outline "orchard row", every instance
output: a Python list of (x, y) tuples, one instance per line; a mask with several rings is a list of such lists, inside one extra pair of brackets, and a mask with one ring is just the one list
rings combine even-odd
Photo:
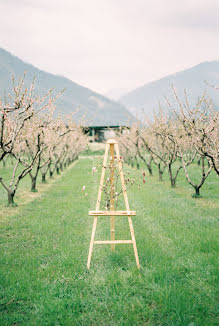
[(37, 191), (36, 187), (38, 178), (40, 174), (44, 183), (48, 174), (51, 178), (55, 172), (60, 173), (60, 171), (75, 160), (80, 152), (84, 149), (87, 143), (87, 138), (83, 133), (80, 127), (74, 122), (74, 116), (54, 117), (55, 101), (61, 94), (54, 96), (52, 90), (43, 96), (38, 96), (34, 95), (34, 91), (35, 83), (33, 82), (29, 89), (24, 87), (24, 79), (20, 79), (17, 86), (13, 79), (13, 92), (8, 95), (8, 100), (0, 103), (0, 161), (5, 165), (11, 162), (12, 166), (10, 180), (6, 180), (0, 175), (0, 182), (7, 193), (9, 205), (14, 205), (14, 198), (20, 182), (25, 177), (29, 174), (31, 186), (31, 191)]
[[(164, 171), (167, 169), (171, 186), (175, 187), (180, 170), (183, 170), (186, 178), (190, 185), (194, 188), (196, 197), (200, 196), (200, 190), (209, 174), (213, 171), (219, 176), (219, 112), (215, 110), (211, 100), (204, 94), (193, 107), (190, 105), (185, 92), (184, 101), (180, 100), (174, 88), (173, 87), (174, 101), (174, 105), (167, 100), (170, 110), (160, 110), (154, 114), (153, 119), (149, 120), (145, 117), (143, 123), (134, 123), (131, 128), (121, 135), (119, 140), (123, 156), (128, 164), (136, 164), (139, 168), (139, 160), (143, 161), (150, 175), (154, 174), (151, 168), (155, 165), (158, 169), (159, 179), (162, 180)], [(194, 179), (191, 173), (192, 169), (188, 167), (196, 161), (198, 163), (196, 169), (196, 176)], [(196, 179), (199, 175), (199, 180)]]

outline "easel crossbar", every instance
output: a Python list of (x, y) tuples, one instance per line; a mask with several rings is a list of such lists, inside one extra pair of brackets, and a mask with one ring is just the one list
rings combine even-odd
[(131, 244), (134, 242), (131, 240), (105, 240), (101, 241), (94, 241), (94, 244)]
[(92, 216), (134, 216), (136, 215), (136, 211), (89, 211), (89, 215)]

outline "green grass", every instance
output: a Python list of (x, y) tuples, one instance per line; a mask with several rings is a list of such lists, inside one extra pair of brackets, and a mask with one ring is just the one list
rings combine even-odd
[[(88, 210), (94, 209), (97, 195), (97, 184), (91, 181), (91, 169), (95, 164), (95, 157), (83, 159), (53, 182), (52, 186), (28, 203), (1, 219), (0, 262), (0, 325), (116, 325), (169, 325), (202, 326), (218, 325), (218, 261), (219, 181), (213, 173), (207, 180), (202, 192), (203, 198), (195, 199), (191, 197), (192, 191), (181, 173), (177, 189), (170, 189), (166, 174), (161, 184), (155, 176), (146, 178), (146, 183), (139, 192), (136, 185), (128, 190), (131, 210), (137, 210), (137, 216), (133, 220), (141, 267), (137, 270), (131, 245), (117, 245), (115, 253), (110, 252), (110, 246), (95, 246), (90, 271), (86, 270), (86, 264), (92, 224), (92, 218), (88, 216)], [(116, 222), (116, 239), (130, 239), (126, 217), (117, 217)], [(109, 239), (109, 218), (102, 217), (98, 221), (96, 239)], [(88, 197), (84, 197), (81, 189), (85, 183)], [(24, 180), (19, 193), (25, 192), (27, 185)], [(136, 178), (139, 172), (134, 169), (129, 169)], [(4, 205), (2, 200), (0, 210)]]
[(104, 154), (104, 150), (94, 150), (94, 151), (89, 148), (90, 149), (87, 149), (80, 154), (80, 156), (99, 156), (97, 155), (101, 156), (99, 155), (103, 156)]

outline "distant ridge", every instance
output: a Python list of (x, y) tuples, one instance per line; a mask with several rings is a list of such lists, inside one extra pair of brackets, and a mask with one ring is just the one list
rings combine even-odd
[(12, 86), (11, 77), (13, 74), (17, 78), (23, 76), (25, 70), (27, 73), (25, 80), (25, 84), (29, 86), (35, 76), (36, 78), (36, 93), (41, 94), (45, 94), (49, 89), (54, 88), (56, 93), (57, 93), (64, 89), (65, 91), (61, 98), (56, 101), (56, 114), (60, 113), (63, 114), (76, 112), (74, 116), (79, 122), (84, 116), (85, 125), (105, 126), (126, 125), (133, 121), (134, 119), (130, 113), (123, 105), (97, 93), (85, 87), (79, 85), (69, 79), (62, 76), (52, 74), (39, 69), (30, 64), (24, 62), (4, 49), (0, 48), (0, 96), (3, 96), (9, 92)]
[(172, 85), (176, 88), (177, 92), (182, 99), (184, 95), (184, 89), (186, 89), (189, 101), (193, 105), (205, 90), (208, 96), (211, 97), (216, 108), (219, 108), (219, 92), (206, 84), (206, 80), (211, 85), (215, 85), (219, 86), (219, 61), (212, 61), (210, 62), (203, 62), (189, 69), (184, 70), (147, 84), (132, 91), (122, 96), (119, 101), (128, 108), (133, 115), (141, 115), (142, 110), (151, 117), (153, 110), (158, 108), (159, 104), (165, 108), (167, 105), (164, 96), (168, 97), (169, 99), (173, 101), (173, 94), (171, 86)]

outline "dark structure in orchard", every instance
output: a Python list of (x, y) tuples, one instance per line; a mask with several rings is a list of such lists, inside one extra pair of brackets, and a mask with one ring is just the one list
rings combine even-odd
[(114, 126), (93, 126), (83, 127), (84, 134), (85, 132), (87, 135), (88, 133), (90, 142), (102, 142), (110, 138), (112, 138), (116, 136), (116, 134), (121, 133), (129, 128), (128, 126), (122, 126), (116, 125)]

